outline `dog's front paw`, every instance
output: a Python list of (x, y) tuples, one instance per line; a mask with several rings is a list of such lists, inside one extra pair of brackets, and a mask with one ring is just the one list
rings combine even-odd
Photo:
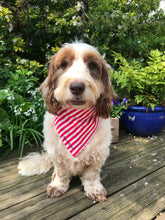
[(107, 192), (105, 188), (101, 189), (103, 190), (97, 191), (97, 190), (93, 192), (92, 191), (90, 192), (86, 192), (87, 197), (91, 200), (97, 201), (100, 202), (106, 201), (107, 197), (105, 196), (107, 196)]
[(47, 196), (51, 198), (58, 197), (62, 196), (65, 192), (64, 190), (60, 189), (59, 190), (57, 186), (54, 186), (50, 184), (47, 186)]

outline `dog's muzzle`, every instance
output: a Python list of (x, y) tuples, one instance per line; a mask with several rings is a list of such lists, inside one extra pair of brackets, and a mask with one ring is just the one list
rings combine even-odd
[(74, 105), (78, 106), (78, 105), (80, 106), (85, 104), (86, 103), (82, 98), (82, 94), (84, 93), (85, 89), (85, 84), (82, 82), (72, 82), (69, 86), (69, 88), (71, 92), (74, 97), (71, 101), (71, 104)]
[(82, 94), (85, 90), (85, 84), (82, 82), (74, 82), (70, 84), (69, 88), (72, 94), (76, 96), (82, 95)]

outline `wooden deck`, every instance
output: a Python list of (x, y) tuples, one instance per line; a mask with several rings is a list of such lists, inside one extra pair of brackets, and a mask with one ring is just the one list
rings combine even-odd
[(71, 183), (69, 191), (63, 196), (59, 198), (50, 199), (46, 197), (46, 185), (50, 182), (52, 170), (45, 175), (29, 177), (22, 177), (17, 174), (17, 168), (18, 159), (9, 159), (0, 163), (0, 219), (3, 220), (8, 219), (12, 220), (23, 219), (35, 219), (33, 220), (48, 219), (58, 220), (67, 219), (78, 220), (87, 219), (96, 220), (94, 219), (123, 220), (133, 219), (138, 220), (161, 219), (165, 219), (164, 213), (158, 217), (160, 213), (165, 211), (165, 131), (162, 131), (157, 137), (149, 138), (134, 137), (127, 134), (122, 134), (118, 143), (111, 146), (111, 154), (103, 169), (102, 176), (102, 181), (108, 192), (108, 198), (106, 202), (98, 203), (88, 200), (85, 196), (79, 178), (74, 178)]

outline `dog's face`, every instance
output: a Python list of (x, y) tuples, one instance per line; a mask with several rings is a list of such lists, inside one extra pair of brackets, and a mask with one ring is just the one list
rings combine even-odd
[(58, 53), (51, 57), (48, 77), (46, 79), (42, 84), (40, 88), (42, 91), (47, 106), (47, 110), (52, 114), (56, 114), (60, 106), (68, 108), (69, 107), (80, 109), (96, 106), (97, 111), (98, 115), (105, 118), (109, 116), (111, 104), (111, 98), (114, 93), (110, 83), (109, 76), (109, 69), (108, 65), (103, 58), (97, 51), (94, 47), (83, 43), (75, 43), (71, 44), (67, 44), (60, 49)]

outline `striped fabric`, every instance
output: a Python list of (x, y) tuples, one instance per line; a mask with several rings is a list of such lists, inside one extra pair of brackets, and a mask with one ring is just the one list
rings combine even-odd
[(60, 109), (58, 113), (55, 117), (55, 126), (58, 133), (61, 139), (69, 152), (75, 157), (84, 149), (91, 139), (95, 132), (98, 126), (99, 121), (99, 117), (96, 116), (96, 110), (93, 106), (93, 108), (91, 108), (80, 110), (69, 108), (71, 109)]

